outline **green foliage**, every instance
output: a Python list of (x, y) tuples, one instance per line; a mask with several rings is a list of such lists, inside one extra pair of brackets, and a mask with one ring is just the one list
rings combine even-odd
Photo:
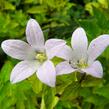
[(1, 11), (0, 12), (0, 37), (11, 38), (22, 38), (24, 34), (25, 30), (25, 28), (27, 21), (30, 17), (36, 18), (40, 24), (44, 23), (44, 29), (59, 26), (68, 25), (68, 23), (71, 19), (70, 20), (70, 15), (68, 14), (70, 10), (70, 9), (73, 4), (69, 3), (67, 0), (60, 0), (62, 1), (54, 0), (46, 0), (48, 1), (42, 0), (22, 0), (24, 1), (18, 0), (1, 0), (0, 3), (1, 4), (0, 7)]
[[(19, 83), (15, 84), (11, 84), (9, 78), (10, 80), (10, 74), (12, 69), (16, 63), (16, 60), (6, 57), (6, 56), (0, 48), (0, 63), (1, 67), (0, 74), (0, 109), (108, 109), (109, 105), (109, 51), (109, 47), (99, 59), (103, 65), (104, 73), (104, 77), (101, 79), (99, 79), (86, 75), (84, 77), (76, 72), (71, 74), (58, 76), (57, 77), (56, 88), (51, 88), (45, 85), (37, 78), (36, 74), (25, 80)], [(76, 27), (81, 26), (85, 29), (89, 40), (89, 42), (96, 37), (101, 34), (109, 34), (109, 12), (108, 14), (109, 6), (109, 0), (82, 0), (84, 1), (68, 0), (0, 0), (0, 42), (6, 39), (12, 38), (15, 39), (15, 38), (25, 40), (25, 30), (26, 24), (29, 18), (35, 18), (40, 24), (44, 32), (45, 38), (47, 39), (52, 37), (65, 39), (70, 46), (70, 41), (72, 33)], [(56, 65), (63, 60), (55, 57), (52, 61)]]

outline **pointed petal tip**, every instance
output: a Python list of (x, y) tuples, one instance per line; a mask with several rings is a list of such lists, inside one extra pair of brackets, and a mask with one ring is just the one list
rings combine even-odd
[(32, 18), (31, 18), (27, 21), (30, 22), (34, 22), (35, 21), (36, 23), (36, 20)]
[(40, 65), (35, 62), (37, 61), (22, 61), (18, 63), (13, 69), (10, 76), (10, 81), (12, 84), (20, 82), (26, 79), (32, 75), (35, 73), (33, 72), (37, 72), (36, 71), (39, 66)]
[[(14, 76), (10, 75), (10, 82), (11, 84), (15, 84), (16, 82), (13, 77)], [(12, 72), (11, 73), (12, 75)]]
[(71, 45), (73, 49), (75, 59), (78, 60), (82, 58), (87, 58), (86, 54), (87, 54), (88, 41), (85, 30), (82, 28), (80, 27), (76, 29), (72, 34), (71, 41)]
[(7, 40), (6, 40), (1, 43), (1, 48), (4, 50)]
[[(85, 32), (84, 28), (80, 27), (79, 27), (77, 28), (76, 28), (74, 32), (78, 32), (76, 31), (81, 32)], [(72, 33), (73, 35), (73, 32)]]
[(99, 36), (98, 37), (91, 41), (91, 42), (88, 48), (88, 58), (89, 56), (88, 62), (89, 64), (96, 60), (104, 51), (108, 46), (109, 48), (109, 35), (108, 34), (104, 34)]
[(32, 18), (31, 18), (28, 20), (36, 20)]
[(92, 65), (87, 68), (83, 69), (82, 68), (83, 72), (86, 72), (87, 74), (97, 78), (102, 78), (103, 76), (103, 69), (101, 63), (99, 61), (95, 61)]
[(55, 87), (55, 84), (51, 85), (49, 86), (53, 88)]
[(10, 40), (6, 40), (1, 43), (1, 47), (6, 54), (13, 58), (21, 60), (32, 59), (34, 58), (35, 54), (35, 52), (30, 45), (23, 41), (16, 39), (8, 39)]
[(10, 82), (11, 84), (15, 84), (17, 82), (11, 81)]
[(45, 84), (48, 85), (50, 87), (54, 88), (56, 86), (54, 82), (53, 84)]
[(30, 18), (27, 23), (27, 27), (29, 25), (30, 26), (31, 25), (35, 25), (35, 24), (39, 25), (39, 24), (35, 19), (31, 18)]
[(7, 54), (8, 41), (9, 41), (11, 40), (6, 40), (2, 42), (1, 45), (2, 50)]
[[(27, 23), (27, 25), (30, 25), (28, 26), (33, 25), (35, 28), (35, 25), (40, 26), (38, 22), (36, 19), (30, 18)], [(40, 28), (41, 28), (42, 27), (40, 27)], [(36, 29), (37, 29), (37, 28), (36, 27)]]
[(83, 30), (85, 29), (81, 27), (80, 27), (77, 28)]
[[(48, 84), (45, 84), (49, 86), (52, 87), (52, 88), (56, 86), (56, 80), (55, 80), (55, 82), (49, 82)], [(56, 78), (55, 78), (56, 79)]]
[(51, 87), (55, 87), (56, 79), (56, 75), (55, 68), (52, 62), (48, 60), (49, 61), (45, 61), (42, 66), (41, 65), (37, 72), (37, 74), (36, 72), (37, 76), (41, 82)]
[(31, 46), (37, 50), (40, 50), (36, 48), (43, 48), (44, 46), (44, 41), (45, 43), (43, 32), (39, 24), (36, 20), (31, 18), (31, 19), (28, 20), (26, 28), (26, 35), (27, 41)]
[(15, 80), (10, 77), (10, 83), (13, 84), (18, 83), (15, 81), (13, 81)]
[(96, 75), (88, 74), (86, 72), (86, 74), (96, 78), (100, 78), (99, 79), (103, 78), (103, 74)]
[(103, 73), (101, 73), (96, 77), (99, 78), (103, 78)]
[(96, 78), (100, 78), (99, 79), (103, 78), (103, 75), (100, 75), (94, 76), (90, 74), (87, 74)]

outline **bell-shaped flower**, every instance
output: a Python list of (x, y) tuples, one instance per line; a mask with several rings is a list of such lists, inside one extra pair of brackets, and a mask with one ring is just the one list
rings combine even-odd
[(83, 28), (78, 28), (73, 32), (72, 36), (71, 43), (72, 48), (71, 48), (68, 46), (66, 44), (60, 52), (58, 52), (57, 56), (64, 59), (66, 61), (59, 63), (56, 67), (56, 69), (57, 75), (66, 74), (68, 74), (76, 71), (81, 73), (85, 73), (92, 76), (99, 78), (101, 78), (103, 75), (103, 69), (101, 63), (97, 60), (96, 60), (98, 56), (102, 53), (109, 44), (109, 35), (107, 35), (105, 34), (100, 36), (95, 39), (90, 43), (89, 48), (88, 46), (88, 42), (86, 34)]
[(16, 83), (21, 81), (29, 77), (34, 73), (36, 72), (37, 77), (44, 83), (52, 87), (56, 86), (55, 85), (56, 79), (56, 73), (54, 65), (50, 59), (52, 59), (62, 47), (64, 44), (65, 46), (65, 41), (60, 39), (50, 39), (45, 42), (44, 38), (43, 33), (38, 23), (34, 19), (30, 19), (27, 24), (26, 31), (26, 38), (28, 43), (25, 42), (20, 40), (13, 40), (15, 39), (3, 41), (1, 45), (2, 48), (6, 54), (14, 58), (21, 60), (13, 69), (11, 73), (10, 80), (12, 83)]

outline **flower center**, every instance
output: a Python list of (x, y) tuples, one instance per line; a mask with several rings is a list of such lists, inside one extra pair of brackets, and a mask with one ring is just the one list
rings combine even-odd
[(80, 59), (77, 64), (78, 67), (81, 68), (86, 68), (88, 66), (85, 60), (84, 59)]
[(76, 62), (71, 61), (71, 63), (72, 67), (77, 68), (86, 68), (88, 65), (85, 59), (82, 58)]
[(36, 55), (36, 59), (41, 62), (44, 62), (47, 58), (46, 54), (44, 53), (37, 53)]

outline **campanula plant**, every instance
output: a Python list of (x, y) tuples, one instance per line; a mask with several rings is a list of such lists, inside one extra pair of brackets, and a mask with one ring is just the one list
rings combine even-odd
[(5, 53), (14, 58), (21, 60), (13, 69), (11, 73), (10, 80), (12, 83), (16, 83), (21, 81), (29, 77), (35, 73), (36, 72), (37, 77), (44, 83), (52, 87), (56, 86), (55, 85), (56, 79), (56, 73), (54, 64), (49, 60), (52, 59), (62, 47), (64, 44), (65, 46), (65, 41), (60, 39), (50, 39), (45, 42), (44, 38), (43, 33), (38, 23), (38, 22), (33, 19), (30, 19), (27, 24), (26, 31), (26, 38), (28, 43), (25, 42), (20, 40), (11, 39), (3, 41), (1, 45), (2, 48)]
[(88, 48), (88, 40), (85, 32), (84, 29), (79, 27), (80, 28), (78, 28), (73, 32), (71, 40), (71, 44), (72, 48), (71, 48), (68, 46), (66, 44), (60, 52), (58, 52), (57, 56), (62, 58), (66, 61), (59, 63), (56, 67), (57, 75), (68, 74), (76, 71), (81, 73), (85, 73), (92, 76), (99, 78), (102, 78), (103, 76), (103, 69), (101, 63), (97, 60), (96, 60), (99, 55), (104, 51), (107, 46), (109, 46), (109, 35), (105, 34), (104, 35), (100, 35), (100, 36), (93, 40), (92, 41), (89, 46)]

